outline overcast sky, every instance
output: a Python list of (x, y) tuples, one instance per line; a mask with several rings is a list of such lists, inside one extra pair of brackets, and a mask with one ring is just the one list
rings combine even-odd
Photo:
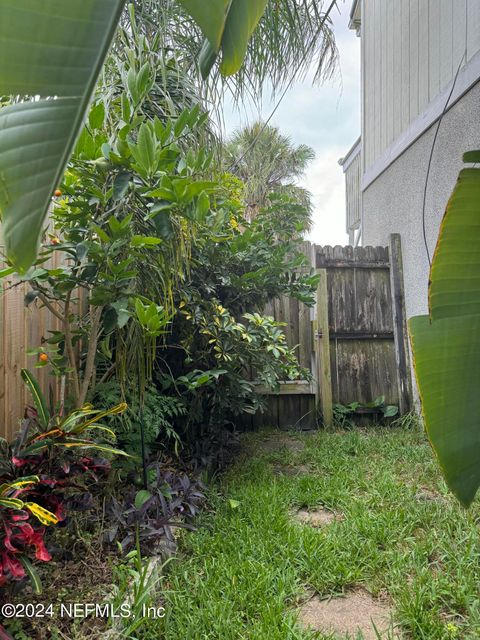
[[(308, 238), (318, 244), (349, 244), (345, 229), (345, 190), (343, 172), (337, 161), (345, 154), (360, 134), (360, 42), (353, 31), (348, 29), (351, 1), (339, 2), (339, 10), (334, 10), (334, 30), (340, 58), (338, 71), (334, 79), (323, 85), (313, 85), (307, 80), (291, 87), (270, 123), (279, 127), (282, 133), (289, 135), (295, 144), (307, 144), (315, 150), (316, 158), (300, 183), (311, 191), (314, 201), (314, 226)], [(227, 136), (247, 121), (269, 116), (275, 103), (265, 100), (259, 113), (250, 107), (242, 114), (226, 104), (224, 115)]]

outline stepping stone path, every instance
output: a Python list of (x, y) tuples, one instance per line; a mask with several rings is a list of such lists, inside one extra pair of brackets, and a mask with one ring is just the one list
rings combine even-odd
[(320, 508), (319, 509), (313, 510), (300, 509), (295, 515), (295, 519), (299, 522), (317, 528), (329, 525), (342, 517), (328, 509)]
[[(388, 605), (374, 598), (365, 589), (359, 589), (342, 596), (336, 597), (326, 600), (321, 599), (317, 594), (312, 597), (300, 608), (299, 619), (303, 627), (326, 634), (336, 633), (337, 637), (343, 639), (348, 638), (352, 640), (357, 638), (361, 632), (363, 640), (378, 640), (378, 636), (385, 640), (401, 640), (401, 636), (396, 631), (392, 631), (391, 610)], [(375, 632), (375, 626), (380, 636)]]
[(269, 453), (277, 451), (285, 447), (290, 451), (297, 452), (301, 451), (305, 449), (305, 444), (301, 441), (282, 433), (267, 437), (265, 440), (259, 442), (258, 445), (259, 449), (263, 452)]
[[(388, 604), (374, 597), (362, 587), (341, 596), (325, 599), (316, 594), (312, 594), (299, 610), (299, 622), (304, 628), (325, 634), (334, 634), (340, 640), (355, 640), (360, 637), (364, 640), (401, 640), (400, 633), (392, 628), (392, 611)], [(325, 527), (342, 518), (342, 515), (321, 507), (314, 510), (299, 509), (293, 516), (297, 522), (314, 527)], [(271, 453), (283, 448), (298, 453), (306, 447), (303, 442), (285, 433), (277, 433), (267, 437), (256, 445), (262, 452)], [(308, 465), (274, 465), (273, 472), (279, 475), (297, 475), (310, 472)]]

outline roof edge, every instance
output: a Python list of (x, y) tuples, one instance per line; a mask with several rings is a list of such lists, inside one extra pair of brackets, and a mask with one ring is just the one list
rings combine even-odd
[(360, 35), (361, 20), (362, 16), (361, 13), (361, 9), (362, 5), (361, 0), (353, 0), (352, 9), (351, 7), (350, 15), (349, 28), (356, 31), (357, 35)]
[(357, 155), (361, 152), (362, 146), (362, 140), (360, 136), (355, 142), (349, 150), (345, 156), (339, 159), (338, 164), (343, 167), (344, 172), (347, 170), (351, 163)]

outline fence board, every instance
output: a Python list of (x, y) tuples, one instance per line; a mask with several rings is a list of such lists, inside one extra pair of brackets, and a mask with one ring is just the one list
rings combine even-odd
[[(274, 303), (274, 318), (288, 322), (285, 332), (289, 346), (299, 345), (297, 349), (300, 365), (309, 367), (314, 376), (310, 394), (305, 394), (305, 385), (284, 385), (276, 402), (269, 396), (270, 410), (260, 418), (253, 417), (253, 425), (292, 427), (306, 428), (316, 426), (316, 415), (322, 415), (324, 424), (331, 422), (331, 402), (346, 404), (355, 401), (368, 403), (383, 395), (387, 403), (398, 405), (402, 414), (411, 409), (411, 386), (404, 302), (400, 238), (393, 236), (389, 247), (375, 247), (305, 246), (304, 251), (322, 277), (315, 312), (300, 304), (287, 306), (285, 298)], [(275, 409), (279, 415), (275, 423)]]
[[(43, 341), (49, 337), (49, 331), (60, 329), (60, 321), (55, 317), (37, 301), (27, 308), (24, 304), (24, 297), (28, 289), (28, 284), (22, 284), (12, 287), (14, 279), (5, 278), (1, 283), (0, 300), (0, 323), (2, 334), (0, 341), (0, 436), (11, 440), (18, 430), (27, 404), (32, 402), (21, 379), (21, 368), (29, 368), (38, 379), (42, 390), (47, 397), (52, 387), (54, 399), (58, 399), (59, 381), (49, 374), (50, 367), (35, 369), (36, 357), (27, 355), (28, 351), (41, 345)], [(56, 255), (53, 260), (46, 264), (47, 268), (54, 268), (60, 265), (60, 257)], [(6, 268), (5, 262), (0, 261), (0, 268)]]

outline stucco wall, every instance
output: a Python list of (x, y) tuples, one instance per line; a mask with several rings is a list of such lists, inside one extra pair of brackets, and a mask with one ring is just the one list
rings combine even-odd
[[(407, 317), (427, 312), (427, 292), (429, 267), (422, 233), (422, 205), (427, 167), (436, 125), (428, 130), (363, 192), (362, 245), (386, 245), (390, 234), (396, 232), (401, 234), (403, 252)], [(426, 224), (427, 238), (430, 254), (434, 251), (439, 225), (462, 164), (462, 154), (467, 150), (480, 148), (480, 83), (478, 83), (457, 102), (444, 116), (437, 139), (429, 180), (426, 204)]]

